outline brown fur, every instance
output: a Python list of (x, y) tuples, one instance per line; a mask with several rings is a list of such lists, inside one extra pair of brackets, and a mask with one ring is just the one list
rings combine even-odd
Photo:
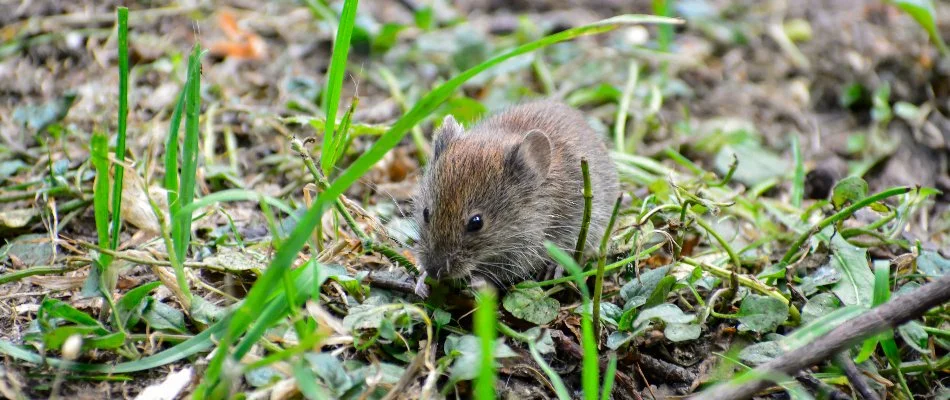
[[(516, 106), (482, 121), (466, 133), (449, 116), (437, 136), (434, 154), (426, 170), (415, 199), (414, 214), (420, 230), (420, 241), (415, 252), (429, 276), (438, 279), (465, 279), (476, 275), (501, 286), (529, 279), (538, 279), (549, 259), (543, 245), (547, 239), (569, 253), (573, 251), (580, 228), (583, 211), (583, 181), (580, 165), (581, 158), (586, 157), (589, 163), (593, 193), (592, 214), (587, 243), (587, 252), (598, 246), (619, 190), (615, 168), (602, 141), (590, 127), (580, 112), (566, 105), (551, 101), (537, 101)], [(480, 231), (468, 232), (465, 225), (478, 213), (484, 222)], [(429, 223), (424, 222), (423, 213), (428, 208), (430, 215)]]

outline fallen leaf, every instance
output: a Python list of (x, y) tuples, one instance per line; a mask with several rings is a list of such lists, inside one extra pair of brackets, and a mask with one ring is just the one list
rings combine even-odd
[(260, 36), (253, 32), (246, 31), (240, 27), (232, 14), (227, 11), (221, 11), (218, 15), (218, 24), (229, 40), (212, 43), (209, 47), (211, 54), (227, 58), (258, 60), (265, 58), (267, 54), (266, 44)]

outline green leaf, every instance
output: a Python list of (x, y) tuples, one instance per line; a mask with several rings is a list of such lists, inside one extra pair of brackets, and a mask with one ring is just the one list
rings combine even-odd
[[(449, 370), (449, 375), (452, 380), (471, 380), (478, 376), (481, 362), (481, 342), (478, 337), (471, 335), (458, 336), (456, 335), (450, 335), (445, 342), (444, 349), (446, 354), (456, 354), (457, 356)], [(494, 354), (495, 359), (502, 358), (515, 357), (518, 355), (501, 341), (496, 341)]]
[(931, 40), (941, 53), (945, 56), (950, 56), (950, 51), (940, 35), (937, 28), (936, 17), (937, 14), (934, 6), (932, 0), (890, 0), (902, 10), (910, 15), (928, 34)]
[(423, 5), (414, 12), (414, 19), (416, 26), (423, 30), (430, 30), (433, 26), (433, 17), (434, 11), (432, 7), (427, 5)]
[(765, 333), (773, 331), (788, 318), (788, 306), (780, 300), (773, 297), (750, 294), (742, 300), (738, 314), (740, 323), (738, 327), (739, 331), (752, 331), (758, 333)]
[(566, 100), (567, 103), (575, 107), (579, 107), (592, 104), (599, 104), (616, 102), (622, 95), (621, 90), (611, 84), (605, 83), (601, 83), (600, 85), (578, 89), (569, 95)]
[(305, 357), (311, 365), (313, 370), (316, 374), (338, 398), (344, 393), (356, 384), (347, 373), (341, 362), (336, 357), (329, 353), (306, 353)]
[(451, 322), (452, 316), (450, 313), (439, 308), (433, 309), (432, 318), (435, 323), (438, 328), (444, 326)]
[(839, 96), (839, 103), (842, 107), (849, 108), (858, 102), (867, 95), (864, 87), (858, 83), (852, 83), (845, 86)]
[(898, 332), (905, 342), (914, 349), (923, 354), (929, 354), (930, 350), (928, 348), (928, 334), (920, 323), (916, 321), (911, 321), (898, 327)]
[(819, 318), (839, 308), (841, 304), (837, 297), (831, 293), (821, 293), (809, 299), (802, 309), (802, 321), (806, 324)]
[(398, 39), (398, 33), (407, 28), (405, 25), (394, 23), (384, 23), (379, 31), (374, 37), (372, 41), (372, 52), (377, 53), (384, 53), (394, 46)]
[(638, 327), (650, 320), (659, 319), (669, 324), (684, 324), (692, 322), (695, 318), (695, 315), (685, 313), (676, 306), (672, 304), (667, 303), (643, 310), (637, 317), (632, 325)]
[(386, 318), (385, 310), (377, 305), (369, 304), (360, 304), (350, 308), (348, 313), (341, 323), (349, 330), (374, 329), (378, 329), (383, 319)]
[(65, 118), (77, 98), (77, 92), (69, 90), (60, 97), (49, 102), (38, 106), (22, 105), (16, 108), (13, 112), (12, 118), (19, 126), (28, 128), (35, 133), (41, 133), (47, 128)]
[(244, 377), (247, 383), (253, 387), (257, 388), (262, 387), (280, 380), (281, 374), (273, 368), (269, 367), (262, 367), (253, 369), (244, 373)]
[(533, 344), (540, 354), (553, 354), (556, 349), (554, 345), (553, 338), (551, 337), (550, 330), (537, 327), (533, 327), (524, 332), (525, 335), (532, 338), (538, 338)]
[[(91, 156), (93, 165), (96, 171), (96, 179), (94, 185), (94, 217), (98, 240), (98, 245), (104, 248), (108, 247), (109, 243), (109, 182), (108, 139), (103, 133), (95, 132), (91, 139)], [(99, 257), (99, 269), (106, 267), (111, 261), (111, 257), (104, 254)], [(98, 289), (98, 280), (95, 287)]]
[(97, 320), (91, 316), (83, 312), (60, 300), (47, 297), (41, 303), (37, 313), (37, 318), (43, 321), (49, 321), (52, 319), (59, 318), (78, 325), (85, 326), (95, 327), (99, 333), (106, 334), (107, 332)]
[(849, 176), (839, 181), (834, 187), (832, 193), (832, 203), (835, 208), (840, 208), (844, 205), (863, 199), (868, 196), (868, 183), (863, 179), (856, 176)]
[(867, 309), (857, 306), (847, 306), (834, 310), (827, 314), (816, 318), (804, 326), (800, 327), (785, 337), (780, 342), (787, 352), (793, 350), (812, 342), (817, 338), (824, 335), (833, 329), (842, 324), (863, 313)]
[(487, 113), (488, 109), (479, 101), (466, 96), (459, 96), (446, 101), (437, 111), (433, 113), (434, 128), (440, 127), (443, 119), (446, 115), (452, 115), (458, 122), (464, 126), (469, 126), (475, 123)]
[(210, 302), (199, 296), (195, 296), (192, 301), (191, 307), (188, 314), (197, 321), (207, 325), (210, 325), (223, 319), (226, 314), (222, 308)]
[(619, 331), (611, 332), (608, 336), (605, 346), (612, 350), (616, 350), (628, 343), (635, 338), (641, 335), (649, 328), (649, 324), (644, 324), (644, 325), (631, 332)]
[(667, 275), (670, 270), (671, 266), (666, 266), (642, 272), (639, 277), (633, 279), (623, 286), (620, 291), (620, 295), (626, 302), (624, 309), (628, 310), (639, 307), (646, 304), (647, 300), (657, 287), (662, 279)]
[[(117, 10), (117, 34), (119, 79), (118, 80), (118, 101), (116, 143), (114, 156), (116, 160), (112, 190), (111, 205), (112, 216), (109, 249), (117, 250), (121, 227), (121, 215), (124, 174), (124, 162), (126, 155), (129, 72), (128, 35), (128, 8), (120, 6)], [(107, 299), (112, 295), (111, 291), (115, 288), (110, 285), (104, 288), (110, 292), (104, 293)]]
[(97, 328), (93, 326), (73, 325), (58, 327), (43, 335), (43, 342), (46, 348), (59, 350), (65, 341), (71, 336), (78, 333), (81, 336), (96, 334)]
[(184, 314), (180, 311), (159, 301), (151, 301), (145, 310), (142, 316), (152, 329), (161, 330), (168, 330), (181, 333), (186, 332)]
[(874, 281), (874, 275), (868, 266), (867, 257), (867, 250), (850, 244), (840, 235), (833, 235), (833, 227), (830, 226), (817, 235), (818, 239), (827, 242), (829, 237), (833, 236), (830, 241), (831, 253), (830, 265), (841, 272), (842, 279), (832, 287), (833, 291), (845, 305), (857, 305), (870, 308), (872, 302)]
[(660, 304), (665, 303), (667, 296), (676, 282), (676, 277), (668, 275), (661, 279), (649, 297), (644, 304), (644, 307), (651, 307)]
[(560, 307), (560, 303), (555, 299), (548, 297), (543, 289), (538, 287), (523, 289), (517, 289), (507, 294), (503, 301), (504, 308), (516, 317), (537, 325), (544, 325), (554, 320), (557, 316), (558, 311)]
[(871, 112), (872, 120), (882, 123), (889, 122), (892, 118), (892, 113), (889, 101), (891, 90), (888, 82), (885, 81), (882, 85), (875, 90), (872, 97), (872, 108)]
[(950, 260), (943, 258), (937, 251), (923, 250), (916, 260), (917, 266), (919, 271), (933, 278), (938, 278), (950, 272)]
[(738, 355), (739, 359), (745, 363), (755, 366), (766, 363), (777, 357), (778, 357), (785, 353), (782, 347), (777, 341), (767, 341), (765, 342), (756, 343), (743, 348)]
[(125, 343), (126, 337), (124, 332), (116, 332), (110, 334), (88, 338), (83, 341), (83, 349), (117, 349), (123, 346)]
[(140, 286), (128, 291), (116, 304), (120, 319), (126, 328), (130, 328), (138, 322), (142, 308), (143, 301), (149, 292), (161, 285), (161, 281), (154, 281)]
[(698, 324), (693, 323), (685, 324), (671, 323), (666, 326), (664, 330), (664, 334), (666, 338), (673, 342), (678, 342), (698, 339), (702, 332), (702, 327)]
[(787, 160), (761, 144), (755, 135), (744, 135), (742, 140), (736, 143), (729, 143), (722, 147), (715, 157), (714, 161), (716, 172), (725, 175), (729, 170), (734, 160), (738, 158), (738, 164), (733, 175), (733, 180), (749, 186), (754, 186), (767, 180), (784, 176), (791, 170), (791, 165)]
[(842, 279), (841, 273), (838, 269), (834, 268), (829, 265), (824, 265), (810, 275), (803, 278), (799, 290), (806, 296), (810, 296), (819, 290), (819, 287), (834, 284), (838, 282)]

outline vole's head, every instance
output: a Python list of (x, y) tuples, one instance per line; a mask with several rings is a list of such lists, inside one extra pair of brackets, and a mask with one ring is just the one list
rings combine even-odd
[(414, 200), (414, 214), (420, 233), (416, 253), (428, 276), (438, 279), (466, 279), (476, 275), (503, 286), (528, 278), (532, 271), (525, 270), (534, 258), (539, 257), (549, 218), (550, 200), (539, 195), (538, 191), (550, 172), (552, 145), (546, 134), (536, 130), (525, 132), (501, 132), (468, 136), (452, 116), (447, 116), (436, 136), (433, 153)]

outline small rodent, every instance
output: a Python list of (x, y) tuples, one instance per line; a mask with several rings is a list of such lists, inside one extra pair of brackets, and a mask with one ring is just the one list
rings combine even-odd
[(512, 107), (478, 123), (467, 132), (450, 114), (445, 118), (435, 137), (432, 156), (422, 178), (414, 200), (414, 216), (419, 228), (419, 239), (415, 252), (427, 276), (440, 280), (470, 280), (475, 278), (499, 287), (542, 277), (551, 265), (544, 243), (547, 239), (570, 254), (574, 251), (582, 222), (584, 205), (581, 157), (588, 159), (593, 196), (586, 251), (590, 252), (598, 247), (619, 191), (617, 173), (604, 144), (579, 111), (562, 103), (544, 100), (531, 102)]

